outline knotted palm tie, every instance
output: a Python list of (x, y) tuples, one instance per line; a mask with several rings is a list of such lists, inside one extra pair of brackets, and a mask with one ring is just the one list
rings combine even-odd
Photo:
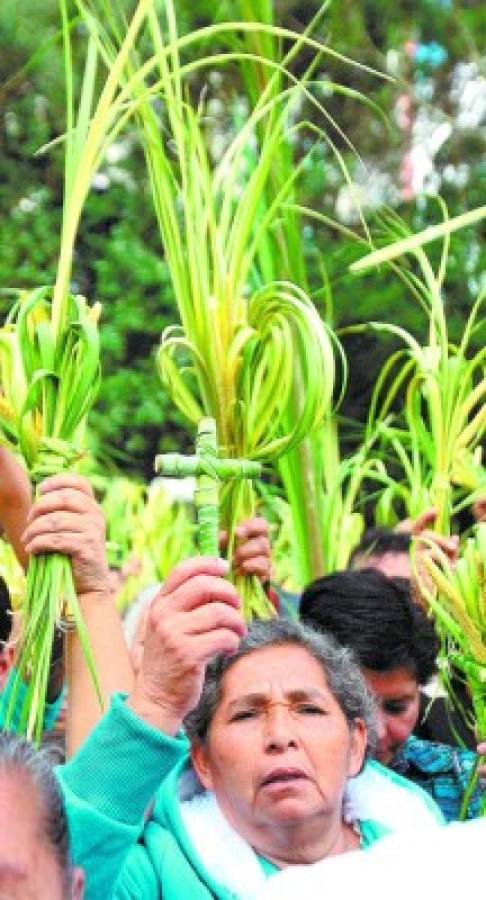
[[(40, 440), (35, 461), (30, 470), (30, 478), (35, 488), (46, 478), (71, 469), (74, 464), (82, 458), (83, 454), (74, 444), (61, 439), (45, 437)], [(66, 600), (64, 599), (62, 616), (59, 626), (62, 630), (69, 631), (74, 630), (75, 626), (74, 619), (68, 608)]]
[(67, 441), (57, 438), (51, 438), (45, 437), (40, 440), (38, 449), (34, 463), (30, 471), (30, 477), (35, 488), (43, 479), (69, 469), (78, 461), (82, 458), (83, 454), (78, 447)]
[(194, 500), (197, 512), (199, 550), (202, 555), (219, 556), (219, 487), (221, 483), (237, 479), (258, 477), (261, 472), (261, 464), (255, 461), (231, 458), (221, 458), (218, 453), (216, 424), (213, 418), (203, 418), (199, 423), (196, 441), (196, 453), (192, 456), (185, 456), (175, 453), (158, 456), (155, 462), (156, 471), (164, 475), (179, 477), (196, 476), (197, 484)]

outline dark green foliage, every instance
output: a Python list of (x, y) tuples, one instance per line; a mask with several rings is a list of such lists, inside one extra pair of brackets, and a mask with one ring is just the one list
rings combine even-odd
[[(103, 454), (113, 455), (123, 469), (150, 475), (155, 453), (188, 444), (179, 416), (164, 395), (155, 371), (153, 355), (163, 328), (178, 320), (161, 251), (140, 151), (130, 136), (122, 142), (120, 157), (103, 167), (104, 187), (93, 190), (85, 208), (76, 248), (73, 289), (102, 304), (102, 343), (103, 383), (91, 422)], [(62, 133), (64, 122), (62, 55), (56, 35), (59, 25), (57, 0), (3, 0), (0, 11), (0, 122), (0, 288), (7, 289), (53, 283), (61, 218), (62, 172), (60, 147), (36, 157), (34, 151)], [(402, 50), (405, 41), (413, 37), (445, 44), (450, 60), (435, 72), (432, 104), (450, 113), (449, 87), (452, 63), (478, 59), (475, 38), (486, 30), (486, 6), (474, 0), (449, 5), (441, 0), (410, 2), (335, 0), (318, 31), (336, 49), (368, 65), (384, 69), (388, 50)], [(305, 224), (305, 262), (310, 289), (323, 313), (330, 315), (324, 301), (322, 262), (324, 258), (333, 300), (332, 320), (338, 329), (371, 320), (394, 321), (422, 336), (425, 318), (399, 282), (388, 270), (359, 279), (349, 276), (346, 266), (362, 252), (332, 231), (311, 222)], [(325, 104), (369, 164), (379, 167), (396, 181), (404, 148), (404, 135), (393, 126), (393, 111), (397, 96), (413, 78), (427, 76), (404, 66), (395, 85), (324, 58), (319, 72), (368, 95), (389, 115), (393, 128), (389, 132), (371, 109), (333, 93)], [(455, 132), (436, 157), (437, 166), (467, 162), (470, 174), (466, 184), (444, 183), (440, 189), (453, 215), (484, 202), (485, 174), (479, 130), (465, 129)], [(446, 292), (452, 334), (459, 335), (483, 265), (477, 228), (454, 236)], [(363, 420), (376, 371), (392, 347), (377, 336), (342, 335), (349, 358), (350, 382), (342, 414)], [(300, 191), (301, 202), (333, 217), (339, 184), (330, 151), (319, 144), (305, 169)], [(231, 4), (208, 0), (197, 5), (180, 0), (178, 12), (183, 30), (209, 22), (218, 14), (231, 13)], [(291, 27), (308, 22), (319, 6), (316, 2), (277, 2), (280, 20)], [(440, 217), (435, 201), (423, 199), (399, 210), (416, 231)], [(240, 90), (234, 72), (227, 72), (217, 95), (236, 97)], [(306, 152), (313, 135), (300, 131), (298, 157)], [(356, 165), (338, 135), (332, 134), (352, 169)], [(1, 294), (0, 311), (3, 316), (10, 306), (10, 295)], [(83, 33), (78, 29), (77, 52), (83, 53)]]

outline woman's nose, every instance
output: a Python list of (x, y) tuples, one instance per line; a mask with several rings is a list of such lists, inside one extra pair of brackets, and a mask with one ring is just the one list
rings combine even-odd
[(386, 718), (383, 712), (378, 704), (376, 706), (376, 715), (377, 733), (377, 737), (379, 741), (383, 740), (386, 735), (387, 731), (387, 727)]
[(297, 745), (294, 723), (287, 707), (276, 704), (267, 711), (265, 722), (265, 749), (270, 751), (275, 750), (287, 749), (288, 747)]

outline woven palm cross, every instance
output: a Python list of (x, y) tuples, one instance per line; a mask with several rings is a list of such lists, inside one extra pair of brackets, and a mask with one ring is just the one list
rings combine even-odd
[(197, 479), (195, 495), (195, 504), (197, 513), (199, 550), (202, 555), (219, 556), (219, 488), (222, 483), (232, 480), (245, 478), (250, 479), (259, 477), (261, 473), (261, 464), (255, 461), (231, 458), (222, 458), (219, 454), (215, 419), (209, 418), (201, 419), (197, 431), (195, 455), (187, 456), (173, 453), (157, 456), (155, 462), (155, 467), (158, 472), (166, 476), (182, 477), (193, 476)]

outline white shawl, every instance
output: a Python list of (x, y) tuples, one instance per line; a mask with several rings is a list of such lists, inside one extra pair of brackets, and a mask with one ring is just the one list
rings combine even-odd
[[(271, 881), (273, 897), (277, 897), (277, 882), (282, 881), (284, 890), (287, 879), (292, 883), (292, 891), (296, 889), (295, 881), (302, 879), (308, 882), (314, 869), (322, 890), (324, 882), (319, 870), (331, 860), (325, 860), (312, 866), (295, 866), (267, 878), (254, 851), (227, 822), (211, 792), (201, 792), (200, 784), (186, 772), (181, 789), (180, 811), (188, 839), (205, 867), (219, 883), (238, 900), (253, 900), (265, 897)], [(403, 786), (400, 782), (392, 779), (376, 764), (367, 764), (361, 774), (347, 783), (344, 807), (344, 815), (347, 821), (373, 819), (388, 827), (394, 833), (408, 833), (437, 827), (437, 818), (425, 801), (421, 793)], [(368, 852), (345, 854), (346, 858), (367, 856)], [(300, 896), (306, 900), (313, 896), (307, 889)], [(291, 879), (284, 878), (288, 873), (295, 873)], [(296, 897), (289, 891), (285, 897)], [(346, 892), (344, 898), (352, 896)], [(343, 858), (334, 856), (332, 860)]]

